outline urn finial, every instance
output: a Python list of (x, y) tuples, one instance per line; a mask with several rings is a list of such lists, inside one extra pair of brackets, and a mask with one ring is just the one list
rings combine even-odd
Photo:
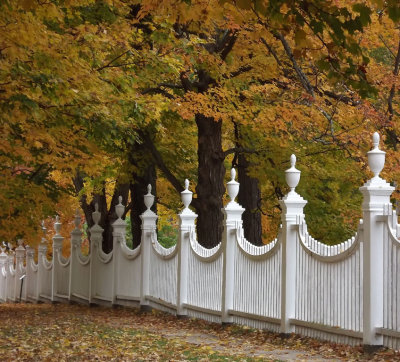
[(116, 214), (119, 219), (121, 219), (123, 215), (125, 210), (125, 206), (122, 203), (122, 196), (120, 195), (118, 199), (119, 201), (119, 202), (115, 207)]
[(373, 135), (373, 139), (372, 143), (374, 147), (374, 149), (379, 149), (380, 137), (378, 132), (375, 132)]
[(383, 168), (384, 168), (385, 160), (385, 152), (379, 149), (380, 137), (379, 133), (375, 132), (373, 135), (372, 139), (373, 149), (367, 153), (368, 157), (368, 161), (369, 167), (373, 173), (374, 175), (373, 179), (371, 180), (376, 180), (381, 179), (379, 175)]
[(145, 205), (147, 208), (147, 210), (151, 210), (150, 209), (154, 202), (154, 197), (151, 193), (152, 189), (152, 187), (150, 183), (147, 187), (148, 192), (145, 196), (144, 194), (144, 201)]
[(47, 227), (46, 229), (44, 220), (42, 220), (41, 227), (43, 235), (43, 237), (45, 237), (47, 232)]
[(291, 190), (290, 193), (294, 193), (297, 186), (300, 180), (300, 177), (301, 171), (295, 168), (296, 162), (296, 157), (293, 153), (290, 157), (290, 161), (291, 167), (287, 170), (285, 172), (286, 181)]
[(228, 194), (232, 202), (235, 202), (235, 198), (237, 197), (239, 190), (239, 185), (240, 185), (235, 179), (236, 175), (236, 171), (233, 167), (230, 172), (231, 174), (231, 182), (230, 180), (227, 184)]
[(41, 243), (47, 243), (46, 237), (47, 231), (47, 227), (46, 229), (44, 220), (42, 220), (41, 227), (43, 235), (41, 241)]
[(187, 209), (191, 202), (193, 193), (189, 190), (189, 180), (187, 179), (186, 178), (184, 183), (185, 185), (185, 190), (181, 192), (181, 198), (182, 202), (184, 205), (184, 209)]
[(101, 217), (101, 213), (99, 211), (99, 206), (97, 202), (95, 204), (95, 210), (92, 214), (92, 218), (96, 226), (99, 222)]
[(290, 161), (291, 167), (295, 167), (296, 162), (296, 158), (295, 154), (292, 154), (290, 157)]
[(61, 224), (59, 221), (59, 217), (60, 216), (56, 215), (56, 220), (54, 224), (54, 229), (56, 233), (55, 235), (57, 236), (61, 235), (58, 233), (60, 232)]

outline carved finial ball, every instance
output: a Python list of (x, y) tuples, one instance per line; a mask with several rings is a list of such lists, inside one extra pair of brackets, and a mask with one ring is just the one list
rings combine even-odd
[(291, 167), (295, 167), (296, 162), (296, 158), (295, 154), (292, 154), (290, 157), (290, 161)]
[(18, 239), (17, 243), (18, 243), (19, 246), (22, 246), (24, 241), (22, 240), (24, 239)]
[(148, 194), (151, 194), (152, 188), (151, 184), (150, 183), (147, 187)]
[(236, 175), (236, 171), (233, 167), (231, 170), (231, 177), (232, 181), (235, 181)]
[(119, 204), (122, 204), (122, 196), (120, 195), (118, 199), (119, 200)]
[(187, 191), (189, 187), (189, 180), (187, 179), (185, 179), (185, 190)]
[(379, 145), (380, 139), (380, 136), (378, 132), (375, 132), (373, 135), (373, 139), (372, 137), (373, 143), (373, 145), (376, 149)]
[(98, 203), (95, 203), (95, 211), (98, 212), (99, 207)]

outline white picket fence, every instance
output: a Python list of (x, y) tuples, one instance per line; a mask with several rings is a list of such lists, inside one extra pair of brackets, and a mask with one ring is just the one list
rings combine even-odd
[[(235, 180), (235, 171), (231, 170), (232, 180), (226, 184), (231, 200), (224, 209), (225, 225), (223, 240), (214, 249), (206, 249), (197, 242), (195, 230), (196, 214), (188, 208), (193, 197), (186, 179), (182, 197), (184, 208), (180, 214), (179, 237), (176, 245), (166, 250), (157, 240), (156, 227), (157, 215), (149, 209), (155, 201), (150, 188), (144, 197), (147, 209), (142, 215), (142, 232), (141, 243), (134, 251), (126, 246), (126, 223), (121, 218), (125, 209), (121, 202), (115, 207), (118, 218), (113, 226), (113, 251), (106, 255), (101, 249), (103, 229), (98, 225), (100, 214), (97, 210), (92, 214), (95, 224), (91, 229), (90, 254), (84, 257), (81, 251), (82, 233), (79, 227), (82, 218), (77, 214), (71, 238), (71, 256), (65, 259), (61, 253), (63, 238), (59, 233), (61, 225), (57, 219), (55, 226), (56, 234), (53, 238), (53, 260), (47, 260), (45, 238), (38, 249), (38, 263), (34, 263), (34, 249), (20, 245), (8, 255), (2, 250), (0, 257), (0, 299), (4, 302), (18, 302), (22, 289), (22, 301), (72, 301), (86, 303), (151, 307), (179, 315), (185, 315), (223, 323), (237, 323), (284, 333), (296, 332), (302, 335), (348, 344), (383, 345), (396, 349), (400, 348), (400, 228), (389, 198), (394, 188), (378, 176), (385, 163), (385, 152), (379, 150), (379, 137), (377, 133), (373, 137), (374, 150), (368, 152), (369, 165), (375, 176), (359, 189), (364, 197), (363, 218), (354, 237), (338, 245), (328, 246), (316, 240), (308, 233), (303, 209), (307, 202), (294, 190), (300, 179), (300, 172), (295, 167), (295, 156), (291, 158), (292, 167), (286, 171), (286, 179), (291, 191), (280, 201), (282, 208), (282, 224), (277, 238), (270, 243), (260, 247), (252, 245), (244, 238), (241, 216), (244, 210), (235, 200), (240, 186)], [(21, 278), (26, 275), (21, 289)]]

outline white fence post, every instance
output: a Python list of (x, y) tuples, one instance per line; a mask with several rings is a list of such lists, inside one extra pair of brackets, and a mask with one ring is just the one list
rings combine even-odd
[(15, 275), (15, 300), (18, 301), (20, 300), (20, 292), (22, 297), (21, 285), (22, 281), (20, 278), (23, 276), (24, 272), (25, 247), (24, 249), (23, 245), (23, 240), (21, 239), (19, 240), (18, 241), (18, 246), (15, 250), (16, 254)]
[(156, 226), (157, 216), (150, 208), (154, 202), (154, 197), (151, 193), (151, 186), (149, 183), (148, 188), (148, 193), (144, 197), (144, 202), (147, 208), (147, 209), (140, 217), (142, 221), (141, 254), (141, 276), (140, 299), (140, 305), (143, 310), (150, 304), (146, 298), (150, 292), (150, 271), (151, 265), (150, 254), (152, 245), (151, 236), (156, 230)]
[(187, 301), (188, 275), (188, 267), (189, 251), (190, 247), (189, 242), (190, 233), (195, 231), (195, 221), (198, 215), (188, 208), (192, 200), (192, 193), (189, 189), (189, 182), (186, 178), (185, 183), (185, 190), (181, 194), (181, 198), (184, 205), (184, 208), (179, 215), (180, 221), (179, 227), (178, 254), (178, 272), (177, 276), (178, 280), (177, 297), (177, 315), (182, 316), (187, 315), (187, 311), (184, 305)]
[(98, 224), (101, 218), (101, 214), (98, 210), (98, 202), (95, 205), (95, 210), (92, 214), (92, 218), (94, 223), (90, 230), (90, 264), (89, 287), (89, 304), (91, 304), (92, 300), (95, 296), (96, 279), (95, 281), (97, 271), (95, 270), (97, 261), (98, 250), (102, 248), (102, 236), (104, 229)]
[(234, 289), (235, 262), (237, 249), (235, 231), (242, 223), (242, 215), (245, 210), (235, 201), (235, 199), (239, 191), (239, 183), (235, 181), (236, 171), (232, 167), (231, 172), (231, 180), (227, 184), (228, 193), (231, 200), (223, 210), (224, 216), (224, 225), (225, 223), (223, 241), (224, 245), (223, 256), (223, 268), (222, 291), (222, 310), (221, 319), (222, 323), (233, 323), (233, 318), (228, 312), (233, 309)]
[(281, 284), (281, 321), (280, 332), (285, 334), (294, 332), (294, 327), (290, 323), (290, 319), (295, 318), (296, 286), (296, 244), (297, 240), (295, 227), (304, 216), (303, 209), (307, 202), (294, 190), (300, 180), (300, 171), (295, 168), (296, 160), (295, 155), (291, 155), (290, 161), (292, 167), (285, 171), (286, 181), (291, 190), (280, 202), (282, 209), (282, 222), (283, 230), (282, 241)]
[(41, 242), (38, 247), (38, 262), (37, 283), (37, 297), (39, 301), (41, 297), (42, 287), (42, 286), (44, 278), (45, 269), (44, 264), (44, 259), (48, 260), (47, 259), (47, 241), (45, 237), (46, 235), (46, 229), (44, 225), (44, 221), (42, 221), (42, 226), (43, 236)]
[(379, 135), (376, 131), (373, 136), (373, 143), (374, 149), (368, 152), (368, 161), (370, 169), (374, 173), (374, 177), (365, 183), (360, 189), (363, 195), (364, 199), (362, 206), (363, 211), (364, 225), (363, 271), (363, 341), (364, 345), (377, 346), (383, 345), (383, 336), (376, 333), (376, 328), (383, 328), (383, 233), (384, 227), (381, 216), (384, 214), (384, 204), (390, 204), (390, 196), (394, 190), (392, 186), (379, 176), (385, 162), (385, 152), (379, 149)]
[[(0, 299), (4, 302), (6, 302), (7, 298), (7, 287), (6, 289), (7, 283), (7, 275), (6, 271), (7, 259), (7, 255), (5, 252), (5, 247), (1, 247), (0, 260), (0, 278), (1, 282), (0, 289)], [(5, 273), (4, 277), (3, 275), (3, 269)]]
[(125, 206), (122, 203), (122, 196), (119, 196), (119, 204), (115, 206), (115, 211), (118, 218), (112, 225), (113, 231), (113, 271), (112, 294), (112, 304), (115, 304), (116, 300), (116, 295), (118, 284), (118, 275), (117, 270), (119, 261), (120, 251), (120, 245), (123, 239), (126, 235), (126, 221), (122, 219), (125, 210)]
[[(14, 262), (15, 252), (11, 250), (10, 250), (9, 254), (8, 254), (6, 267), (7, 273), (7, 300), (11, 301), (15, 301), (15, 291), (13, 287), (13, 276), (12, 272), (14, 271)], [(14, 296), (13, 293), (13, 289), (14, 291)], [(15, 278), (15, 273), (14, 276)]]
[(33, 270), (34, 266), (34, 261), (35, 249), (32, 248), (28, 246), (26, 248), (26, 281), (25, 279), (27, 294), (27, 300), (28, 298), (28, 292), (32, 289), (30, 288), (34, 288), (33, 293), (33, 295), (30, 295), (29, 298), (36, 302), (38, 299), (38, 290), (37, 286), (38, 280), (36, 274), (36, 279), (34, 275), (35, 271)]
[(73, 272), (75, 264), (75, 259), (77, 256), (81, 247), (82, 237), (82, 232), (80, 229), (81, 218), (80, 213), (78, 208), (75, 214), (74, 223), (75, 227), (71, 234), (71, 239), (70, 262), (69, 284), (68, 293), (68, 298), (71, 302), (72, 292), (72, 287), (74, 282), (73, 279)]
[(62, 249), (62, 244), (64, 239), (60, 234), (61, 223), (59, 221), (59, 217), (57, 214), (56, 219), (56, 221), (54, 225), (54, 228), (56, 233), (53, 237), (53, 257), (52, 280), (52, 286), (51, 299), (53, 303), (56, 299), (57, 289), (57, 276), (56, 274), (60, 271), (58, 267), (58, 261), (60, 257), (61, 259)]

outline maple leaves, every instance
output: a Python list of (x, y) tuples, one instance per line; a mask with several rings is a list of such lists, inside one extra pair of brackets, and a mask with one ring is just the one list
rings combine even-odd
[[(300, 184), (316, 215), (325, 215), (314, 224), (325, 225), (316, 236), (324, 239), (330, 224), (326, 203), (351, 211), (331, 211), (337, 232), (343, 220), (357, 220), (360, 199), (346, 187), (341, 203), (338, 183), (360, 185), (363, 181), (364, 157), (370, 132), (380, 129), (386, 133), (388, 146), (388, 174), (397, 181), (400, 175), (396, 167), (398, 141), (398, 48), (399, 36), (396, 24), (400, 17), (396, 1), (236, 1), (163, 1), (145, 0), (141, 2), (76, 0), (65, 2), (40, 2), (26, 0), (3, 3), (0, 14), (0, 96), (1, 128), (0, 157), (1, 165), (0, 224), (3, 238), (11, 239), (21, 236), (21, 228), (33, 240), (38, 219), (55, 212), (54, 200), (59, 213), (77, 205), (70, 178), (78, 170), (83, 174), (85, 187), (79, 195), (90, 197), (108, 184), (106, 193), (112, 193), (110, 179), (127, 179), (149, 159), (130, 165), (129, 154), (132, 143), (144, 143), (138, 133), (148, 129), (165, 165), (159, 177), (164, 177), (166, 168), (175, 179), (172, 185), (181, 184), (185, 176), (198, 183), (196, 154), (198, 130), (194, 121), (197, 114), (222, 123), (221, 165), (228, 168), (235, 157), (236, 142), (233, 121), (240, 128), (241, 144), (251, 165), (247, 172), (259, 180), (262, 191), (261, 207), (269, 234), (266, 239), (273, 237), (279, 222), (277, 199), (284, 193), (281, 169), (291, 153), (295, 152), (304, 166), (303, 178), (317, 185), (318, 192), (313, 194)], [(161, 186), (160, 201), (176, 209), (179, 205), (169, 186)], [(348, 237), (350, 221), (340, 239)]]
[(234, 325), (230, 326), (223, 326), (195, 319), (183, 320), (161, 312), (143, 313), (130, 309), (113, 309), (72, 305), (26, 304), (1, 304), (0, 311), (2, 326), (0, 333), (0, 358), (5, 359), (89, 359), (112, 360), (116, 359), (143, 360), (177, 360), (258, 361), (288, 359), (299, 359), (303, 360), (314, 359), (340, 359), (361, 361), (366, 360), (398, 360), (399, 352), (383, 349), (372, 355), (364, 354), (362, 348), (318, 341), (293, 334), (286, 338), (274, 333)]

